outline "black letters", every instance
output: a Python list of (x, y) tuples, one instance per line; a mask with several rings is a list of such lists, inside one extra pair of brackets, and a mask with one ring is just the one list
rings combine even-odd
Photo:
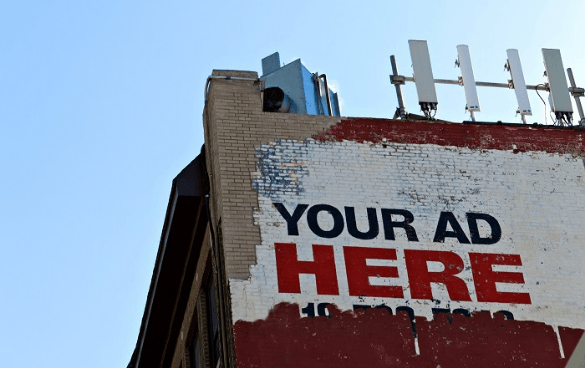
[[(395, 240), (394, 228), (399, 227), (404, 229), (407, 235), (408, 241), (418, 241), (415, 229), (410, 225), (414, 221), (414, 217), (412, 213), (406, 210), (396, 209), (381, 209), (384, 228), (385, 238), (387, 240)], [(404, 217), (404, 221), (392, 221), (391, 215), (400, 215)]]
[[(494, 244), (498, 242), (501, 238), (501, 228), (498, 222), (495, 218), (491, 216), (486, 214), (476, 213), (467, 213), (467, 219), (470, 231), (471, 237), (471, 242), (474, 244)], [(491, 235), (485, 238), (480, 238), (477, 222), (477, 220), (484, 220), (490, 225), (491, 229)]]
[[(461, 227), (457, 221), (454, 215), (450, 212), (441, 212), (441, 213), (436, 230), (433, 242), (444, 242), (445, 237), (453, 237), (458, 239), (459, 243), (465, 244), (469, 244), (470, 242), (463, 231)], [(446, 231), (447, 223), (449, 223), (453, 231)]]
[[(324, 238), (334, 238), (340, 235), (344, 228), (344, 220), (342, 215), (339, 210), (332, 206), (324, 204), (313, 205), (308, 211), (307, 214), (307, 219), (309, 227), (317, 236)], [(333, 216), (334, 225), (331, 230), (323, 230), (318, 223), (317, 218), (318, 213), (322, 211), (326, 211)]]
[(282, 203), (274, 203), (274, 206), (283, 217), (287, 223), (287, 227), (288, 235), (294, 235), (299, 236), (298, 226), (298, 222), (300, 218), (308, 206), (307, 204), (299, 204), (294, 210), (292, 217)]
[(379, 231), (379, 227), (375, 208), (367, 208), (367, 214), (369, 226), (369, 230), (365, 233), (358, 230), (356, 220), (354, 207), (345, 207), (345, 211), (347, 224), (347, 227), (349, 234), (358, 239), (367, 240), (374, 239), (378, 235)]
[[(307, 211), (307, 222), (310, 229), (314, 234), (322, 238), (336, 238), (342, 233), (346, 225), (349, 235), (359, 240), (369, 240), (377, 238), (380, 232), (380, 226), (378, 220), (376, 208), (366, 208), (368, 225), (367, 231), (359, 230), (354, 207), (345, 206), (345, 219), (339, 209), (327, 204), (318, 204), (311, 207), (307, 204), (298, 204), (291, 215), (283, 203), (272, 203), (287, 223), (287, 232), (289, 236), (299, 236), (298, 222), (303, 215)], [(470, 236), (470, 240), (452, 212), (441, 212), (436, 229), (433, 241), (443, 243), (446, 238), (456, 238), (460, 244), (478, 244), (485, 245), (494, 244), (501, 240), (502, 230), (498, 220), (491, 215), (480, 213), (466, 213)], [(396, 240), (395, 228), (400, 228), (405, 231), (408, 241), (419, 242), (415, 228), (411, 225), (414, 221), (414, 216), (410, 211), (402, 209), (392, 209), (382, 208), (381, 212), (384, 235), (385, 240)], [(332, 216), (333, 226), (330, 230), (324, 230), (318, 222), (318, 216), (323, 210)], [(478, 222), (484, 220), (491, 229), (485, 237), (480, 236)], [(392, 216), (403, 216), (401, 221), (393, 220)], [(446, 230), (449, 225), (452, 230)]]

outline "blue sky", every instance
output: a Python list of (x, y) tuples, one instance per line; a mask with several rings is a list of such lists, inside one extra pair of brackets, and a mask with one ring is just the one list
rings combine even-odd
[[(527, 84), (544, 83), (541, 48), (560, 48), (565, 68), (572, 67), (579, 86), (585, 86), (585, 53), (582, 24), (585, 1), (506, 1), (472, 2), (453, 1), (383, 2), (288, 2), (100, 1), (20, 1), (0, 3), (0, 248), (0, 365), (7, 367), (125, 367), (135, 346), (160, 236), (173, 177), (197, 155), (203, 142), (202, 121), (204, 82), (213, 69), (261, 70), (261, 59), (278, 50), (284, 63), (300, 58), (310, 71), (326, 73), (342, 99), (342, 115), (391, 118), (397, 105), (393, 87), (389, 84), (390, 55), (395, 53), (401, 74), (412, 76), (408, 39), (428, 40), (435, 78), (456, 79), (460, 71), (454, 67), (457, 44), (469, 44), (476, 80), (505, 83), (510, 75), (503, 68), (508, 47), (519, 49)], [(477, 88), (482, 109), (477, 120), (519, 122), (513, 90)], [(439, 118), (454, 121), (466, 120), (464, 92), (460, 86), (438, 86)], [(544, 123), (544, 111), (536, 93), (528, 92), (535, 113), (528, 121)], [(411, 83), (404, 89), (408, 111), (418, 113), (415, 86)]]

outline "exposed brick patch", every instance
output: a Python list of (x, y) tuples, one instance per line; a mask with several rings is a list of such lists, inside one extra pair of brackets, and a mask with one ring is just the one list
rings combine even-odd
[[(221, 218), (226, 236), (222, 245), (226, 255), (226, 274), (228, 278), (247, 279), (249, 275), (249, 267), (256, 263), (255, 246), (261, 242), (259, 229), (254, 224), (252, 213), (258, 206), (257, 194), (251, 184), (251, 173), (256, 171), (256, 147), (283, 139), (291, 139), (304, 140), (340, 121), (339, 117), (275, 113), (266, 113), (262, 111), (260, 85), (251, 81), (212, 79), (209, 89), (209, 99), (204, 116), (207, 167), (210, 175), (211, 189), (211, 212), (215, 222)], [(258, 77), (254, 72), (228, 71), (216, 71), (212, 74), (252, 78)]]

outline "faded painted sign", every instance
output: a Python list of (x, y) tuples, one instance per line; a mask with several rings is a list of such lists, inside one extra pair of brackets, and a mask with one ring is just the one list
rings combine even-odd
[[(503, 362), (518, 359), (525, 362), (514, 366), (563, 366), (585, 327), (585, 231), (581, 217), (585, 203), (585, 172), (581, 152), (552, 148), (548, 144), (531, 141), (531, 145), (497, 144), (504, 139), (485, 135), (471, 143), (450, 133), (401, 131), (389, 123), (371, 140), (361, 138), (359, 129), (343, 129), (343, 122), (337, 130), (303, 141), (282, 140), (256, 147), (258, 170), (252, 174), (252, 187), (257, 190), (259, 207), (254, 216), (263, 242), (256, 246), (256, 264), (251, 267), (249, 280), (230, 280), (233, 318), (236, 324), (236, 344), (254, 352), (253, 341), (263, 341), (260, 331), (270, 328), (298, 341), (307, 333), (332, 334), (344, 347), (332, 351), (348, 353), (327, 366), (354, 365), (360, 355), (350, 333), (378, 338), (386, 334), (390, 340), (379, 349), (380, 357), (367, 366), (432, 363), (455, 368), (482, 361), (501, 343)], [(251, 362), (249, 366), (272, 366), (255, 360), (243, 353), (238, 360)], [(465, 358), (465, 346), (476, 343), (471, 358)], [(306, 326), (296, 332), (290, 323)], [(347, 330), (338, 328), (353, 319)], [(513, 334), (524, 337), (520, 346)], [(323, 322), (306, 322), (322, 316)], [(313, 343), (320, 347), (324, 341), (317, 339)]]

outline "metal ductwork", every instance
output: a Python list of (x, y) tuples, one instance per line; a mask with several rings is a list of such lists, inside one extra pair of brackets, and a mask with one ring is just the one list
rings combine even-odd
[(291, 105), (290, 99), (284, 92), (281, 88), (277, 87), (269, 87), (264, 90), (263, 105), (263, 111), (268, 112), (289, 112)]
[(263, 81), (264, 91), (263, 103), (265, 112), (284, 112), (300, 114), (340, 116), (338, 96), (327, 86), (327, 79), (324, 74), (312, 73), (302, 64), (300, 59), (295, 60), (288, 64), (281, 65), (278, 52), (277, 52), (262, 59), (262, 76), (259, 78)]

